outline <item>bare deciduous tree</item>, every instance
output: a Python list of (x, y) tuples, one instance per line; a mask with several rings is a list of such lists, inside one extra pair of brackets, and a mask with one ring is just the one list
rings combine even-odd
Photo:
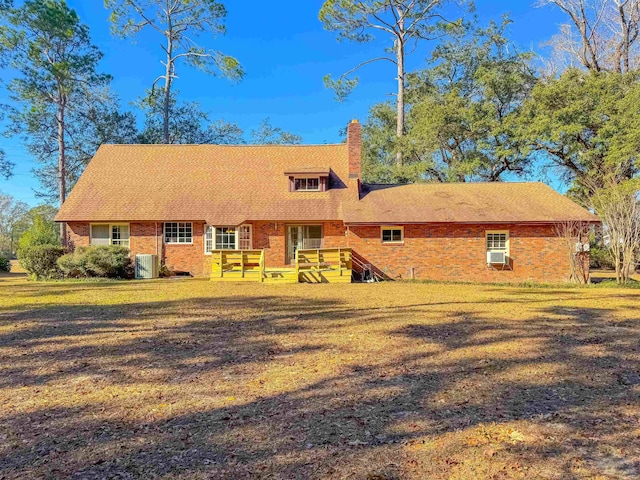
[(617, 283), (627, 283), (635, 269), (636, 257), (640, 251), (640, 205), (638, 196), (640, 191), (640, 182), (637, 178), (625, 182), (597, 190), (591, 198), (596, 211), (603, 222), (607, 240), (605, 244), (615, 264)]
[(584, 284), (589, 283), (589, 256), (588, 249), (584, 246), (588, 244), (590, 235), (593, 225), (587, 222), (575, 221), (566, 221), (555, 225), (556, 235), (563, 240), (564, 245), (564, 249), (568, 257), (570, 270), (569, 273), (569, 281), (573, 283)]
[(624, 73), (634, 70), (639, 66), (639, 54), (638, 43), (640, 31), (640, 0), (539, 0), (538, 6), (552, 5), (563, 11), (568, 17), (569, 22), (560, 26), (560, 32), (548, 43), (554, 50), (554, 60), (562, 64), (560, 68), (579, 65), (592, 71), (608, 71)]

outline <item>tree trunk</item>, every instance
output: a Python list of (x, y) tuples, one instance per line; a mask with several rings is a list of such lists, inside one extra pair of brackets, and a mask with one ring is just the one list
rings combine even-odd
[[(404, 135), (405, 115), (405, 104), (404, 100), (405, 84), (405, 52), (404, 35), (402, 34), (397, 39), (396, 51), (397, 61), (397, 86), (398, 90), (397, 95), (397, 139), (399, 140)], [(398, 165), (403, 165), (402, 152), (398, 149), (396, 153), (396, 160)], [(404, 31), (404, 19), (401, 17), (398, 23), (399, 28), (402, 33)]]
[(166, 33), (167, 35), (167, 41), (165, 73), (164, 103), (163, 106), (163, 139), (165, 144), (172, 143), (170, 136), (169, 126), (170, 118), (170, 110), (171, 92), (173, 68), (173, 28), (171, 15), (167, 14), (167, 22), (168, 28)]
[[(61, 208), (66, 199), (66, 156), (65, 133), (65, 118), (66, 98), (64, 94), (59, 95), (57, 120), (58, 126), (57, 140), (58, 144), (58, 177), (59, 199), (60, 206)], [(60, 233), (61, 241), (63, 246), (67, 246), (67, 230), (65, 222), (60, 222)]]

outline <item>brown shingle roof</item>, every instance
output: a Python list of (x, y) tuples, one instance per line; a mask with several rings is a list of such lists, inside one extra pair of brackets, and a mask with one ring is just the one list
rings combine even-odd
[(343, 205), (344, 223), (360, 224), (447, 223), (543, 223), (567, 221), (575, 221), (598, 222), (597, 217), (543, 183), (453, 183), (449, 184), (419, 184), (388, 186), (365, 184), (360, 201), (348, 201)]
[[(57, 221), (130, 221), (203, 220), (215, 225), (236, 225), (246, 220), (285, 220), (292, 221), (315, 220), (337, 220), (342, 218), (341, 205), (348, 195), (357, 198), (355, 182), (348, 179), (348, 153), (346, 144), (309, 146), (232, 146), (210, 145), (103, 145), (93, 158), (56, 217)], [(289, 192), (288, 179), (283, 172), (301, 170), (322, 165), (332, 169), (332, 180), (338, 187), (325, 192)]]
[[(458, 223), (544, 223), (571, 220), (598, 221), (595, 216), (544, 184), (538, 183), (497, 183), (419, 184), (396, 186), (364, 185), (360, 201), (356, 190), (356, 181), (348, 178), (348, 150), (346, 144), (309, 146), (134, 145), (102, 145), (92, 160), (56, 217), (57, 221), (158, 221), (201, 220), (214, 225), (237, 225), (247, 220), (288, 221), (342, 220), (350, 224)], [(284, 172), (307, 172), (311, 170), (331, 171), (332, 187), (328, 192), (289, 192), (288, 179)]]

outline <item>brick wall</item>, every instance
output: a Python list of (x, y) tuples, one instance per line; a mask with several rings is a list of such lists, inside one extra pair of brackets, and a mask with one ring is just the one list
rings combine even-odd
[[(350, 227), (348, 235), (349, 245), (366, 261), (392, 278), (410, 278), (412, 266), (417, 279), (486, 282), (516, 282), (529, 280), (543, 282), (559, 282), (568, 280), (569, 268), (568, 254), (563, 239), (556, 237), (553, 226), (506, 225), (498, 227), (494, 225), (405, 225), (404, 230), (404, 243), (400, 245), (381, 244), (380, 226), (366, 226)], [(486, 265), (485, 230), (509, 230), (511, 270), (504, 270)]]
[(68, 222), (67, 225), (67, 232), (68, 244), (69, 248), (73, 249), (80, 246), (88, 246), (90, 241), (89, 223), (81, 222)]
[[(163, 222), (157, 222), (157, 238), (156, 234), (156, 222), (130, 222), (130, 248), (132, 259), (137, 254), (159, 254), (170, 270), (188, 272), (195, 276), (209, 275), (211, 263), (210, 256), (204, 256), (204, 222), (193, 222), (193, 244), (163, 244)], [(85, 222), (73, 222), (68, 224), (69, 238), (74, 247), (90, 245), (90, 224)]]
[[(412, 266), (416, 278), (422, 279), (487, 282), (516, 282), (530, 280), (544, 282), (559, 282), (568, 280), (569, 262), (564, 240), (556, 236), (553, 226), (504, 225), (497, 228), (491, 225), (408, 225), (404, 226), (404, 243), (400, 245), (386, 245), (381, 242), (379, 226), (352, 226), (347, 233), (342, 221), (323, 222), (324, 242), (325, 247), (349, 246), (366, 261), (392, 278), (410, 278)], [(204, 254), (204, 222), (194, 222), (193, 244), (164, 245), (162, 239), (162, 223), (158, 223), (158, 250), (168, 267), (174, 270), (187, 271), (196, 276), (209, 275), (212, 257)], [(253, 222), (253, 248), (265, 250), (266, 267), (280, 267), (286, 265), (286, 224), (279, 222)], [(510, 254), (512, 270), (501, 270), (486, 266), (485, 230), (510, 230)], [(154, 222), (130, 223), (132, 257), (139, 253), (156, 254), (156, 227)], [(89, 245), (89, 223), (68, 223), (70, 241), (76, 246)]]
[[(255, 249), (265, 249), (265, 263), (267, 267), (281, 267), (286, 265), (286, 238), (287, 224), (280, 222), (252, 222), (253, 228), (253, 245)], [(323, 224), (324, 243), (325, 247), (333, 247), (346, 246), (347, 240), (345, 236), (346, 230), (342, 221), (337, 221), (333, 222), (317, 222), (312, 224)]]
[(357, 120), (353, 120), (347, 127), (347, 142), (348, 152), (349, 174), (349, 178), (361, 179), (361, 156), (362, 136), (361, 125)]

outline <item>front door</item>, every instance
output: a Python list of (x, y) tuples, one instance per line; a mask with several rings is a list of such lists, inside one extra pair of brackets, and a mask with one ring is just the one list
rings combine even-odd
[(309, 249), (322, 248), (323, 244), (323, 234), (321, 225), (302, 225), (298, 226), (287, 226), (287, 263), (292, 264), (294, 261), (296, 251), (302, 249)]

